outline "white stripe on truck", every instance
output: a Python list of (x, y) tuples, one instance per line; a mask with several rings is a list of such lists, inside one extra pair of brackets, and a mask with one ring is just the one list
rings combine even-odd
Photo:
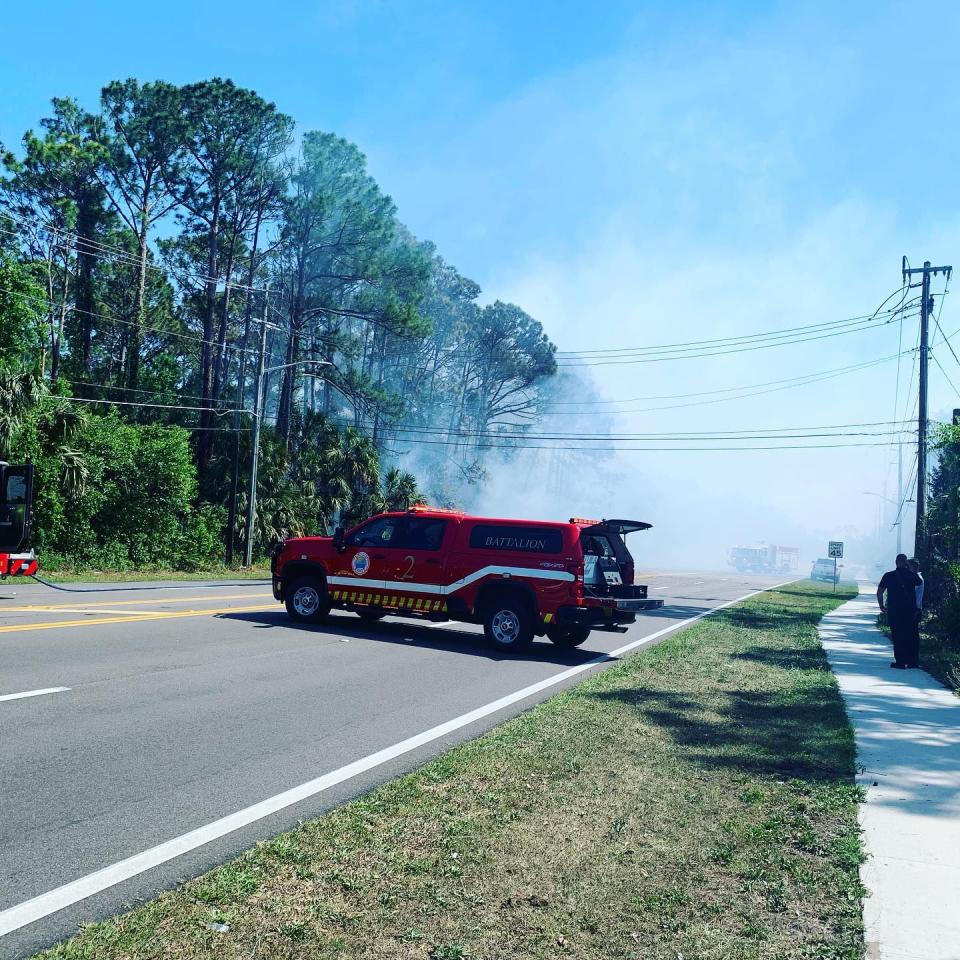
[(327, 582), (336, 586), (357, 587), (384, 590), (394, 589), (443, 596), (451, 594), (487, 576), (515, 577), (560, 581), (575, 581), (574, 574), (565, 571), (499, 566), (487, 566), (447, 585), (418, 583), (404, 580), (379, 580), (340, 576), (328, 576)]

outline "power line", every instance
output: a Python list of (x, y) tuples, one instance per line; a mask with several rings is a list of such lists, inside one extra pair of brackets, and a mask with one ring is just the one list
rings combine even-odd
[(797, 337), (770, 342), (764, 342), (723, 350), (708, 350), (698, 353), (673, 354), (661, 356), (632, 357), (628, 359), (608, 359), (579, 362), (563, 362), (558, 364), (559, 369), (613, 365), (623, 365), (693, 359), (734, 354), (821, 340), (844, 335), (863, 332), (885, 326), (894, 321), (890, 318), (879, 322), (870, 323), (807, 337)]
[(90, 381), (80, 381), (64, 379), (65, 382), (73, 386), (81, 386), (101, 390), (119, 391), (127, 393), (168, 396), (180, 400), (198, 400), (217, 403), (226, 403), (230, 401), (202, 397), (198, 395), (184, 395), (174, 391), (159, 389), (131, 388), (117, 385), (101, 384)]
[[(599, 359), (593, 361), (575, 362), (577, 357), (593, 355), (613, 355), (678, 354), (678, 356), (659, 356), (655, 359), (685, 359), (691, 356), (711, 356), (743, 351), (709, 349), (702, 353), (702, 347), (715, 347), (726, 344), (751, 344), (757, 349), (789, 343), (806, 342), (820, 337), (799, 337), (798, 333), (833, 330), (832, 335), (857, 332), (882, 325), (868, 323), (881, 314), (879, 307), (873, 314), (776, 331), (743, 335), (734, 337), (639, 348), (616, 348), (604, 351), (561, 351), (557, 353), (560, 368), (631, 362), (647, 362), (647, 360)], [(132, 266), (138, 265), (138, 259), (128, 252), (66, 230), (48, 225), (37, 226), (7, 210), (6, 214), (12, 220), (33, 229), (72, 239), (69, 249), (74, 251), (77, 240), (100, 251), (90, 256), (118, 258)], [(212, 341), (151, 327), (141, 327), (150, 331), (219, 346), (219, 341)], [(173, 268), (172, 272), (208, 283), (220, 283), (221, 279)], [(232, 289), (262, 294), (263, 289), (236, 282), (223, 280)], [(73, 308), (79, 312), (112, 322), (134, 325), (131, 321)], [(416, 355), (415, 351), (384, 353), (383, 357), (400, 358)], [(149, 268), (167, 274), (172, 271), (158, 264), (148, 263)], [(470, 357), (470, 354), (446, 353), (443, 357), (448, 360), (460, 356)], [(902, 308), (902, 304), (886, 313), (892, 316)], [(885, 303), (900, 291), (896, 291), (883, 301)], [(319, 337), (321, 342), (331, 342), (329, 338)], [(756, 339), (770, 342), (753, 344)], [(11, 235), (18, 236), (16, 232), (7, 230)], [(851, 329), (837, 329), (851, 326)]]
[[(675, 396), (698, 396), (708, 398), (680, 403), (607, 411), (583, 410), (554, 410), (551, 405), (539, 413), (544, 417), (557, 417), (610, 416), (687, 408), (745, 399), (823, 382), (886, 363), (899, 357), (895, 354), (831, 371), (778, 381), (773, 381), (767, 389), (751, 389), (747, 387), (728, 388), (714, 391), (707, 391)], [(717, 396), (724, 393), (734, 394), (731, 396)]]
[(624, 355), (638, 355), (696, 351), (771, 339), (788, 339), (801, 334), (821, 332), (831, 329), (870, 323), (880, 317), (895, 317), (903, 308), (903, 304), (893, 308), (872, 314), (781, 329), (707, 340), (679, 342), (641, 347), (617, 347), (598, 350), (568, 351), (557, 351), (556, 356), (562, 360), (578, 359), (613, 358)]
[(916, 474), (917, 466), (917, 459), (914, 458), (912, 467), (898, 509), (893, 525), (900, 522), (903, 509), (909, 499), (911, 487), (913, 485)]
[(937, 329), (940, 333), (959, 367), (960, 365), (960, 359), (954, 349), (950, 340), (944, 333), (940, 323), (940, 317), (951, 277), (948, 274), (939, 307), (935, 320), (935, 324)]
[(572, 351), (558, 351), (557, 356), (585, 357), (609, 354), (659, 352), (688, 347), (692, 348), (728, 344), (734, 342), (787, 336), (800, 332), (811, 332), (817, 329), (874, 320), (881, 312), (886, 303), (900, 292), (904, 293), (900, 303), (883, 313), (894, 315), (902, 309), (909, 289), (906, 285), (902, 285), (885, 298), (871, 314), (858, 316), (837, 321), (825, 321), (818, 324), (798, 326), (777, 331), (760, 332), (710, 340), (693, 341), (641, 347), (610, 348), (594, 350)]
[(960, 397), (960, 392), (944, 369), (935, 355), (931, 353), (931, 357), (934, 361), (958, 397)]
[[(898, 434), (900, 430), (896, 422), (877, 422), (873, 423), (793, 427), (681, 431), (613, 434), (609, 433), (597, 434), (555, 432), (547, 433), (464, 430), (451, 430), (436, 427), (392, 425), (383, 427), (383, 433), (439, 436), (456, 439), (461, 443), (465, 440), (497, 440), (514, 439), (527, 441), (580, 439), (590, 441), (613, 440), (706, 440), (713, 439), (734, 440), (739, 438), (752, 439), (764, 439), (839, 436), (885, 436)], [(881, 431), (868, 428), (887, 427)]]
[[(192, 341), (202, 344), (214, 345), (219, 346), (219, 340), (208, 340), (191, 334), (187, 334), (146, 325), (140, 325), (139, 330), (147, 330), (165, 336), (169, 336)], [(87, 310), (70, 305), (68, 309), (72, 312), (114, 323), (130, 326), (134, 326), (136, 322)], [(0, 288), (0, 293), (16, 296), (49, 307), (48, 301), (42, 298), (33, 297), (20, 291), (11, 290), (6, 288)], [(249, 353), (255, 353), (254, 350), (237, 346), (229, 346), (229, 349), (238, 350)]]
[[(665, 395), (650, 395), (628, 398), (573, 401), (558, 401), (548, 404), (549, 407), (586, 406), (621, 404), (649, 401), (677, 399), (685, 399), (693, 397), (712, 396), (720, 394), (797, 382), (811, 378), (849, 372), (871, 364), (884, 362), (898, 358), (899, 354), (891, 354), (887, 356), (838, 368), (813, 372), (799, 376), (711, 390)], [(904, 355), (913, 351), (903, 351)]]
[[(85, 247), (92, 247), (94, 252), (85, 249), (84, 254), (95, 258), (119, 260), (130, 266), (139, 266), (138, 258), (129, 252), (117, 247), (47, 224), (38, 225), (5, 209), (0, 214), (34, 231), (46, 233), (54, 237), (54, 245), (74, 252), (80, 243)], [(179, 270), (180, 274), (205, 284), (225, 282), (218, 278), (211, 277), (188, 270)], [(255, 293), (263, 293), (265, 289), (230, 281), (229, 286), (234, 289)], [(149, 262), (145, 265), (149, 269), (167, 274), (166, 268), (159, 264)], [(8, 235), (19, 236), (16, 232), (1, 227)], [(237, 263), (242, 263), (250, 258), (240, 258)], [(55, 240), (57, 236), (65, 238), (62, 242)]]
[(250, 413), (250, 410), (234, 408), (229, 409), (181, 405), (173, 405), (106, 399), (67, 397), (50, 394), (50, 398), (71, 403), (102, 404), (113, 406), (125, 406), (141, 408), (149, 408), (165, 410), (177, 410), (206, 412), (221, 416), (233, 413)]
[[(533, 450), (542, 451), (567, 451), (628, 452), (649, 451), (672, 452), (706, 452), (770, 450), (798, 450), (872, 447), (887, 447), (888, 441), (881, 442), (861, 442), (829, 444), (744, 446), (719, 447), (715, 446), (682, 447), (660, 446), (632, 446), (628, 447), (608, 446), (588, 446), (566, 445), (537, 446), (533, 445), (482, 443), (477, 445), (477, 449)], [(390, 438), (397, 442), (452, 446), (460, 445), (461, 441), (451, 440), (432, 440), (426, 439), (406, 440), (402, 438)]]

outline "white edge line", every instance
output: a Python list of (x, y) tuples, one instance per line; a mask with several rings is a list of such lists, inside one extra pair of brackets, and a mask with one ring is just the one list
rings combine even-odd
[(679, 630), (714, 613), (762, 593), (777, 589), (793, 581), (786, 581), (747, 594), (655, 632), (587, 662), (535, 683), (291, 789), (158, 845), (0, 912), (0, 937), (24, 927), (142, 873), (218, 839), (445, 736), (544, 690), (668, 634)]
[(11, 694), (0, 695), (0, 702), (5, 701), (9, 701), (33, 697), (62, 692), (66, 692), (71, 689), (67, 687), (54, 687), (34, 690)]

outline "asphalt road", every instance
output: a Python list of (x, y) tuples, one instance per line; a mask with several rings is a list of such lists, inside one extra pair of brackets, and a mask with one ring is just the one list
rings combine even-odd
[[(666, 606), (640, 618), (627, 634), (594, 633), (582, 649), (567, 652), (539, 640), (522, 659), (506, 658), (485, 646), (480, 627), (458, 624), (428, 626), (392, 617), (371, 628), (349, 614), (335, 614), (328, 626), (302, 628), (291, 623), (265, 583), (237, 581), (198, 583), (72, 586), (74, 593), (13, 581), (0, 585), (0, 957), (21, 957), (72, 934), (80, 923), (101, 918), (209, 868), (252, 845), (409, 770), (604, 666), (602, 662), (520, 697), (512, 695), (672, 627), (782, 579), (731, 574), (645, 574), (640, 578)], [(191, 832), (178, 856), (147, 855), (133, 866), (115, 866)], [(285, 799), (263, 803), (333, 771), (341, 772)], [(201, 829), (259, 803), (263, 806), (206, 832)], [(381, 751), (385, 754), (343, 771), (343, 767)], [(473, 711), (483, 715), (454, 724), (446, 723)], [(426, 732), (399, 752), (388, 748)]]

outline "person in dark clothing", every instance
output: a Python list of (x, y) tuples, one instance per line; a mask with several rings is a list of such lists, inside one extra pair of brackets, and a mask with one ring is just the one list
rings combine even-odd
[(893, 640), (894, 659), (890, 667), (902, 669), (918, 666), (918, 648), (913, 639), (916, 634), (917, 611), (916, 588), (923, 581), (909, 568), (907, 557), (903, 554), (897, 554), (895, 569), (884, 574), (877, 589), (877, 600), (882, 612), (886, 613)]

